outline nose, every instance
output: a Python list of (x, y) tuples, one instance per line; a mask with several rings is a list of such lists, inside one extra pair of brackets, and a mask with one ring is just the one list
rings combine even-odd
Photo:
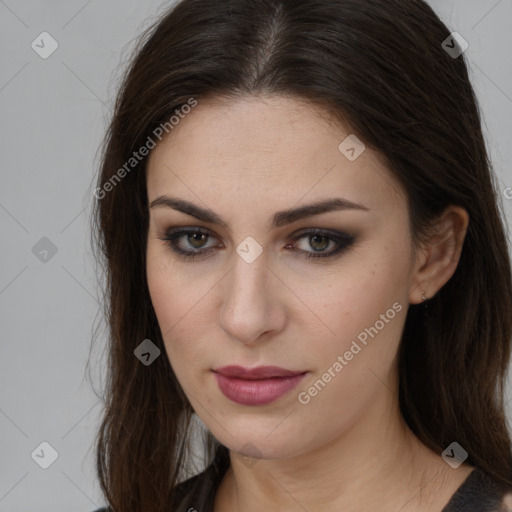
[(259, 343), (264, 334), (276, 333), (283, 329), (286, 322), (286, 309), (279, 292), (282, 286), (274, 271), (268, 267), (266, 252), (264, 252), (249, 264), (237, 254), (234, 255), (234, 264), (226, 279), (222, 280), (222, 302), (219, 320), (221, 328), (236, 340), (248, 345)]

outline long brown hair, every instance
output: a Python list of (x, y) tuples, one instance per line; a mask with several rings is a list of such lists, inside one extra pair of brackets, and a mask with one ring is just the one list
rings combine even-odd
[[(145, 176), (146, 158), (126, 166), (135, 151), (146, 145), (151, 134), (189, 101), (218, 96), (241, 96), (261, 92), (307, 99), (345, 122), (366, 145), (380, 151), (407, 194), (413, 240), (418, 241), (431, 221), (451, 203), (467, 209), (470, 219), (460, 261), (452, 278), (428, 302), (427, 317), (421, 304), (409, 306), (399, 354), (400, 406), (406, 422), (424, 444), (439, 453), (455, 440), (470, 454), (467, 463), (483, 469), (505, 484), (512, 484), (512, 455), (503, 402), (504, 380), (509, 359), (512, 322), (512, 293), (511, 270), (503, 215), (482, 132), (478, 103), (468, 76), (465, 55), (451, 56), (442, 45), (451, 32), (423, 0), (183, 0), (171, 9), (142, 35), (122, 82), (104, 145), (92, 220), (95, 247), (105, 280), (105, 312), (109, 333), (105, 409), (97, 439), (97, 469), (103, 493), (114, 511), (171, 511), (175, 497), (174, 488), (190, 463), (190, 425), (193, 411), (170, 367), (148, 290), (145, 274), (148, 212)], [(148, 338), (163, 352), (149, 367), (134, 356), (134, 348)], [(229, 451), (207, 434), (205, 464), (210, 464), (215, 453), (227, 464)]]

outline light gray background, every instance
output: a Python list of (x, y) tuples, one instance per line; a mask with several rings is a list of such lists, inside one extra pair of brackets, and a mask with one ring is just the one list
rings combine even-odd
[[(133, 46), (134, 38), (167, 8), (170, 2), (123, 0), (23, 1), (0, 0), (1, 59), (0, 92), (2, 157), (0, 199), (0, 222), (2, 243), (0, 277), (0, 309), (2, 332), (0, 363), (0, 512), (57, 512), (90, 511), (103, 504), (96, 480), (92, 444), (101, 411), (101, 401), (93, 392), (86, 370), (94, 321), (98, 311), (96, 278), (89, 243), (88, 220), (91, 207), (91, 181), (97, 170), (100, 145), (115, 96), (119, 64)], [(512, 185), (512, 144), (512, 60), (509, 55), (512, 44), (512, 0), (433, 0), (429, 1), (452, 30), (458, 31), (470, 43), (466, 54), (484, 116), (486, 135), (502, 192)], [(37, 466), (30, 454), (45, 440), (58, 451), (58, 458), (46, 471)], [(30, 46), (42, 31), (49, 32), (60, 46), (48, 59), (42, 59)], [(45, 263), (34, 255), (31, 248), (43, 237), (51, 239), (58, 252)], [(102, 353), (96, 350), (92, 357), (96, 390), (100, 387)], [(512, 201), (501, 195), (508, 223), (512, 217)]]

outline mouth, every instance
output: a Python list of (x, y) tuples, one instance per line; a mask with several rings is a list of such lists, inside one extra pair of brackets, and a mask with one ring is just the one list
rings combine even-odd
[(212, 370), (216, 378), (220, 390), (227, 398), (236, 403), (244, 405), (262, 405), (270, 403), (280, 398), (295, 388), (308, 372), (290, 370), (274, 366), (262, 366), (250, 369), (239, 366), (226, 366)]

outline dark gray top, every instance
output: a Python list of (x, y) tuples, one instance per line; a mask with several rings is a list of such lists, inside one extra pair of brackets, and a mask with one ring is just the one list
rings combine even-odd
[[(502, 503), (503, 497), (509, 490), (502, 486), (488, 474), (479, 468), (475, 468), (452, 496), (449, 502), (440, 512), (511, 512)], [(219, 466), (214, 462), (201, 473), (179, 484), (177, 488), (179, 498), (179, 505), (173, 512), (213, 512), (213, 505), (216, 492), (227, 468)], [(101, 508), (94, 512), (112, 512), (107, 508)]]

